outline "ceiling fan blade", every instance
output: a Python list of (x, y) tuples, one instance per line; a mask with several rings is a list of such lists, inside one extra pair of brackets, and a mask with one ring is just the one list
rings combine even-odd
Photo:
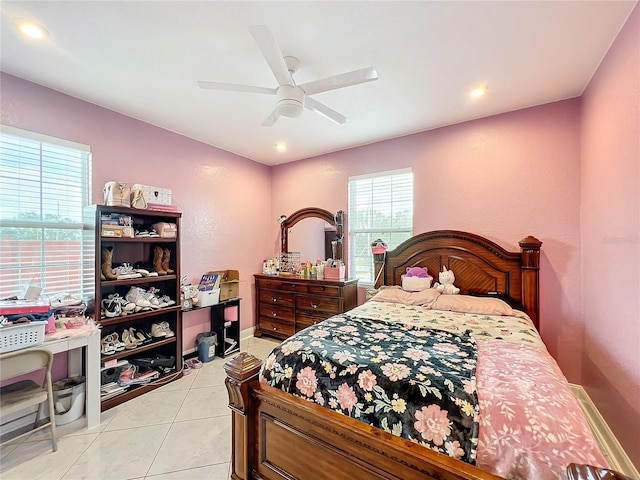
[(340, 125), (342, 125), (348, 121), (347, 117), (344, 116), (334, 110), (319, 102), (310, 97), (306, 96), (305, 99), (305, 108), (306, 108), (320, 114), (325, 117), (334, 122)]
[(208, 89), (244, 92), (266, 94), (270, 94), (275, 95), (276, 89), (272, 88), (260, 87), (216, 82), (204, 81), (198, 81), (199, 88)]
[(249, 29), (265, 58), (279, 85), (294, 85), (292, 77), (287, 67), (280, 49), (270, 29), (264, 25), (257, 25), (255, 26), (250, 26)]
[(365, 68), (337, 75), (299, 85), (305, 92), (308, 95), (324, 92), (336, 89), (377, 80), (379, 76), (374, 66)]
[(278, 108), (276, 108), (263, 123), (262, 126), (270, 127), (273, 126), (280, 116), (278, 112)]

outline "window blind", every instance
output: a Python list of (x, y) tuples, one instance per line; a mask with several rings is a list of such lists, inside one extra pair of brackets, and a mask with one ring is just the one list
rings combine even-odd
[(83, 245), (83, 209), (90, 201), (91, 154), (88, 146), (1, 125), (0, 135), (0, 298), (15, 296), (21, 297), (29, 284), (33, 283), (42, 287), (45, 294), (66, 293), (83, 296), (93, 286), (93, 245)]
[(350, 276), (356, 277), (364, 284), (372, 284), (374, 280), (374, 268), (370, 245), (374, 240), (383, 239), (391, 250), (403, 241), (411, 237), (413, 230), (413, 174), (411, 169), (403, 169), (349, 178), (349, 268)]

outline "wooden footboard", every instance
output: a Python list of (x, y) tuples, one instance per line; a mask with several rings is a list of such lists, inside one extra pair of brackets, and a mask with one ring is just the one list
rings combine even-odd
[(229, 396), (229, 406), (232, 410), (232, 476), (233, 480), (268, 479), (350, 480), (381, 479), (434, 479), (442, 480), (465, 479), (496, 479), (500, 478), (489, 473), (320, 406), (260, 383), (257, 378), (262, 362), (252, 355), (243, 352), (227, 362), (224, 367), (227, 374), (226, 385)]

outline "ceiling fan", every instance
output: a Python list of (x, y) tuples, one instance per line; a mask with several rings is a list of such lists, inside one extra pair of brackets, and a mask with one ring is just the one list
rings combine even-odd
[(270, 29), (264, 25), (258, 25), (248, 27), (266, 60), (278, 83), (278, 88), (272, 88), (204, 81), (197, 82), (202, 89), (211, 89), (276, 95), (277, 99), (276, 107), (262, 125), (272, 127), (280, 116), (292, 118), (300, 116), (305, 108), (320, 114), (341, 125), (348, 121), (346, 117), (325, 105), (310, 97), (310, 95), (368, 82), (378, 79), (378, 73), (374, 67), (369, 67), (297, 85), (293, 79), (293, 75), (296, 71), (300, 62), (296, 57), (288, 56), (283, 56), (277, 43)]

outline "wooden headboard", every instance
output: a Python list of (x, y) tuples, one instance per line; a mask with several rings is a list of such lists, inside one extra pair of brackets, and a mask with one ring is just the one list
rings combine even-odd
[(506, 295), (523, 305), (537, 328), (539, 324), (539, 270), (541, 241), (532, 236), (527, 236), (519, 242), (521, 248), (520, 252), (509, 252), (492, 241), (475, 234), (451, 230), (440, 230), (419, 234), (407, 240), (394, 249), (383, 254), (374, 255), (375, 269), (376, 275), (383, 270), (376, 285), (401, 285), (401, 275), (406, 272), (407, 267), (421, 266), (426, 267), (436, 282), (443, 265), (455, 273), (455, 285), (461, 289), (460, 293), (482, 293), (495, 292)]

